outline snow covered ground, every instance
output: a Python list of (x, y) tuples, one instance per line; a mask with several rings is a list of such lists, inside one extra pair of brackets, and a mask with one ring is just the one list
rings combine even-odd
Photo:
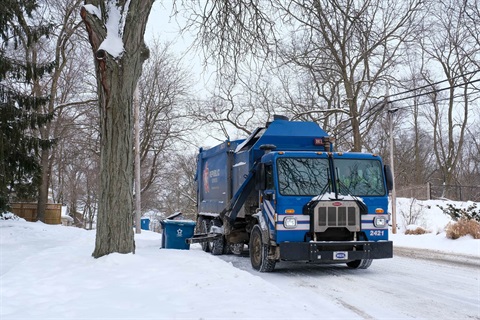
[[(177, 250), (161, 249), (161, 234), (145, 231), (136, 236), (136, 254), (114, 254), (98, 259), (90, 257), (94, 247), (95, 232), (75, 228), (8, 220), (0, 220), (0, 319), (190, 319), (312, 319), (325, 318), (358, 319), (363, 317), (335, 301), (317, 298), (313, 301), (299, 301), (291, 298), (291, 292), (284, 286), (278, 286), (253, 272), (237, 268), (230, 262), (203, 252), (198, 245), (193, 245), (190, 250)], [(480, 241), (467, 237), (456, 240), (447, 240), (442, 228), (451, 220), (435, 205), (444, 203), (437, 201), (418, 202), (414, 204), (421, 213), (415, 224), (428, 228), (432, 233), (419, 236), (403, 235), (405, 229), (400, 212), (412, 212), (410, 199), (399, 199), (397, 210), (398, 234), (390, 236), (395, 246), (431, 249), (480, 257)], [(391, 314), (377, 314), (377, 318), (392, 318)], [(370, 270), (370, 276), (375, 273), (375, 261)], [(477, 293), (472, 292), (472, 296), (480, 297), (480, 287)], [(478, 280), (480, 271), (473, 276)]]

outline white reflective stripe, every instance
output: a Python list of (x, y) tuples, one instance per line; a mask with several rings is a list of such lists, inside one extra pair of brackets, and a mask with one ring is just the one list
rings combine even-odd
[[(276, 228), (277, 230), (286, 231), (309, 231), (310, 229), (310, 217), (305, 215), (278, 215), (277, 213), (277, 221)], [(283, 221), (285, 217), (295, 217), (297, 220), (297, 226), (294, 228), (285, 228), (283, 224)]]
[(376, 214), (368, 214), (364, 215), (361, 215), (361, 220), (364, 221), (373, 221), (374, 217), (379, 216)]
[(296, 228), (288, 228), (290, 229), (285, 228), (283, 224), (278, 223), (276, 226), (276, 229), (279, 231), (306, 231), (310, 230), (309, 225), (307, 224), (303, 224), (299, 225), (298, 224)]
[(275, 225), (274, 216), (274, 210), (270, 202), (269, 201), (265, 201), (267, 202), (264, 202), (265, 208), (266, 213), (269, 220), (272, 225)]
[[(362, 215), (361, 218), (361, 226), (362, 230), (369, 229), (376, 229), (374, 230), (383, 229), (388, 229), (388, 214), (368, 214), (366, 215)], [(373, 223), (374, 218), (380, 216), (382, 216), (386, 218), (387, 220), (387, 225), (384, 226), (386, 227), (381, 228), (375, 227)]]
[(294, 216), (297, 220), (297, 222), (310, 222), (310, 216), (304, 215), (277, 215), (277, 221), (284, 221), (282, 220), (286, 217), (290, 217)]

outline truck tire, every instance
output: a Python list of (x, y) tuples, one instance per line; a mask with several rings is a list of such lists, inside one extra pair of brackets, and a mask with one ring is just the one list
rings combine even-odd
[(268, 258), (269, 246), (263, 242), (262, 236), (262, 232), (259, 226), (255, 225), (252, 230), (250, 237), (249, 247), (250, 253), (251, 264), (253, 268), (261, 272), (269, 272), (273, 271), (275, 267), (276, 261)]
[(360, 259), (362, 260), (357, 260), (351, 261), (346, 263), (348, 267), (355, 269), (367, 269), (372, 263), (372, 259)]
[(237, 255), (241, 255), (243, 253), (244, 247), (244, 243), (237, 243), (233, 244), (230, 244), (229, 247), (229, 252), (234, 254)]
[[(199, 232), (205, 234), (207, 234), (209, 231), (209, 219), (201, 218), (199, 220)], [(207, 240), (207, 242), (203, 242), (201, 243), (201, 247), (204, 252), (210, 252), (211, 248), (210, 249), (210, 244)]]
[(224, 246), (224, 241), (223, 236), (219, 238), (212, 241), (210, 251), (212, 255), (221, 255), (223, 254)]
[[(220, 236), (222, 237), (215, 239), (210, 242), (209, 243), (210, 251), (212, 255), (222, 255), (224, 251), (224, 236)], [(220, 222), (216, 220), (212, 220), (210, 224), (209, 229), (210, 231), (211, 226), (216, 226), (220, 228), (221, 224)]]

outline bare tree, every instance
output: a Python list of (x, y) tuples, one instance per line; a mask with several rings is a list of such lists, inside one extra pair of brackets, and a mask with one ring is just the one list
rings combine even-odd
[(101, 139), (100, 190), (96, 240), (93, 256), (97, 258), (113, 252), (130, 253), (135, 251), (133, 228), (133, 113), (132, 109), (133, 95), (142, 71), (142, 65), (149, 55), (149, 51), (144, 42), (144, 35), (148, 17), (154, 0), (122, 1), (94, 0), (86, 0), (81, 10), (81, 16), (86, 28), (95, 59), (95, 65), (100, 115)]
[(139, 90), (141, 114), (141, 132), (140, 153), (142, 173), (141, 189), (143, 208), (151, 208), (145, 204), (154, 202), (146, 198), (150, 196), (156, 198), (155, 192), (151, 193), (149, 189), (160, 182), (159, 178), (164, 182), (161, 172), (171, 156), (190, 130), (195, 130), (196, 126), (188, 121), (185, 115), (184, 105), (191, 86), (190, 75), (181, 65), (177, 58), (172, 55), (169, 44), (162, 45), (157, 39), (150, 43), (151, 49), (150, 57), (144, 65), (142, 76), (139, 82)]
[(160, 210), (168, 214), (181, 211), (187, 218), (194, 219), (197, 211), (196, 192), (197, 192), (195, 180), (196, 170), (196, 155), (189, 152), (178, 152), (169, 155), (168, 160), (162, 171), (162, 181), (175, 181), (175, 183), (169, 183), (168, 188), (158, 185), (162, 188), (156, 194), (159, 199), (160, 206)]
[[(72, 52), (80, 41), (76, 35), (81, 22), (74, 16), (80, 6), (81, 0), (72, 0), (60, 2), (56, 1), (45, 0), (45, 7), (51, 15), (56, 18), (56, 25), (55, 32), (52, 36), (52, 41), (40, 47), (32, 48), (32, 50), (37, 50), (44, 53), (44, 59), (55, 61), (52, 73), (42, 90), (46, 92), (50, 98), (44, 109), (44, 113), (56, 113), (56, 119), (39, 129), (42, 139), (53, 138), (59, 140), (61, 137), (60, 133), (63, 126), (61, 117), (62, 109), (66, 106), (65, 103), (72, 98), (72, 93), (67, 86), (62, 87), (62, 84), (69, 81), (62, 77), (65, 73), (72, 65), (69, 60), (73, 58)], [(52, 168), (55, 153), (53, 149), (42, 149), (40, 156), (40, 162), (42, 169), (42, 175), (41, 184), (39, 190), (37, 210), (38, 218), (43, 221), (44, 217), (51, 177)], [(51, 52), (54, 54), (47, 54)]]
[[(433, 140), (431, 134), (426, 126), (424, 115), (430, 113), (430, 104), (426, 95), (431, 90), (428, 83), (425, 79), (424, 75), (428, 73), (428, 66), (424, 52), (416, 45), (409, 45), (409, 48), (404, 57), (404, 71), (402, 77), (399, 78), (397, 90), (406, 93), (402, 94), (393, 95), (392, 100), (391, 108), (398, 111), (394, 113), (393, 131), (395, 144), (394, 147), (395, 174), (396, 186), (398, 190), (420, 186), (425, 184), (436, 170), (436, 166), (431, 164), (435, 162), (433, 153), (431, 151), (433, 148)], [(382, 133), (378, 133), (368, 139), (382, 141), (378, 138)], [(385, 129), (383, 134), (390, 135), (389, 130)], [(390, 152), (384, 152), (383, 155), (388, 155)]]
[(98, 192), (99, 188), (98, 179), (100, 156), (98, 148), (99, 146), (99, 135), (98, 126), (99, 120), (98, 113), (93, 104), (85, 106), (76, 106), (69, 109), (70, 119), (63, 115), (63, 129), (61, 133), (62, 139), (59, 140), (55, 153), (55, 160), (53, 173), (52, 185), (55, 191), (55, 199), (68, 207), (69, 215), (75, 220), (75, 225), (81, 227), (92, 228), (98, 202)]
[[(195, 3), (188, 8), (192, 12), (189, 27), (197, 28), (199, 35), (197, 44), (207, 49), (207, 57), (215, 59), (223, 72), (234, 71), (232, 76), (236, 81), (242, 64), (249, 66), (256, 57), (280, 57), (279, 65), (294, 66), (296, 72), (307, 74), (315, 84), (312, 88), (317, 95), (316, 99), (307, 101), (304, 95), (286, 95), (289, 101), (297, 110), (298, 118), (306, 118), (315, 114), (324, 122), (329, 123), (325, 116), (334, 115), (334, 120), (345, 136), (345, 125), (347, 120), (353, 140), (350, 149), (360, 151), (363, 147), (362, 136), (368, 133), (380, 114), (379, 102), (383, 102), (385, 83), (393, 81), (391, 74), (399, 60), (405, 42), (414, 39), (417, 17), (423, 1), (413, 0), (386, 3), (380, 0), (362, 2), (354, 1), (333, 1), (327, 0), (293, 1), (270, 0), (266, 1), (240, 1), (230, 2), (208, 1), (203, 5)], [(292, 37), (290, 44), (279, 39)], [(336, 105), (340, 96), (344, 98), (341, 105)], [(306, 77), (299, 83), (306, 84)], [(224, 121), (231, 122), (227, 117)]]
[(428, 58), (432, 69), (439, 70), (447, 82), (440, 84), (429, 78), (425, 79), (432, 84), (430, 98), (433, 109), (428, 118), (433, 127), (433, 141), (435, 157), (442, 176), (443, 184), (449, 185), (455, 182), (459, 161), (463, 154), (462, 150), (465, 140), (465, 136), (470, 120), (469, 115), (471, 104), (478, 94), (478, 90), (470, 84), (475, 80), (477, 67), (471, 60), (478, 60), (480, 48), (475, 42), (469, 30), (464, 14), (465, 4), (461, 2), (449, 1), (441, 1), (433, 12), (427, 29), (422, 47)]
[(175, 0), (174, 5), (174, 12), (183, 12), (187, 19), (187, 24), (183, 31), (195, 30), (197, 37), (195, 46), (203, 52), (206, 60), (213, 60), (216, 64), (218, 69), (228, 74), (236, 74), (241, 63), (249, 61), (252, 56), (260, 57), (261, 56), (270, 55), (272, 46), (275, 42), (275, 22), (271, 16), (272, 8), (267, 1), (250, 0), (232, 1), (225, 1), (209, 0), (203, 1)]
[(278, 1), (278, 5), (281, 9), (285, 20), (301, 35), (299, 43), (294, 42), (288, 47), (284, 46), (282, 56), (285, 63), (293, 64), (312, 75), (319, 88), (325, 88), (326, 83), (332, 92), (327, 96), (334, 97), (337, 92), (343, 97), (343, 104), (348, 110), (349, 131), (353, 138), (351, 149), (355, 151), (361, 151), (363, 146), (362, 136), (368, 134), (380, 115), (382, 102), (385, 91), (385, 84), (393, 82), (391, 75), (399, 62), (405, 43), (415, 37), (416, 27), (415, 20), (423, 1), (414, 0), (386, 3), (380, 0), (362, 2), (352, 1), (313, 0), (304, 2), (294, 1)]
[(191, 101), (189, 104), (189, 115), (195, 119), (207, 124), (215, 126), (221, 133), (214, 131), (216, 135), (210, 134), (211, 137), (220, 140), (224, 138), (230, 138), (231, 133), (236, 136), (248, 136), (255, 127), (264, 125), (273, 112), (273, 104), (272, 97), (265, 97), (269, 95), (269, 85), (254, 74), (253, 76), (239, 73), (233, 76), (225, 75), (221, 77), (221, 85), (217, 86), (211, 93), (211, 97), (204, 100)]

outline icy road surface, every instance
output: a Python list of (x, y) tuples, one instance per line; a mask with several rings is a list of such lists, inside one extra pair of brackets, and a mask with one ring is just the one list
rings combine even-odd
[(372, 266), (366, 270), (352, 270), (343, 265), (316, 265), (294, 262), (280, 262), (273, 273), (260, 273), (252, 270), (249, 258), (231, 255), (219, 256), (224, 260), (230, 262), (236, 267), (247, 271), (258, 276), (289, 293), (289, 299), (312, 305), (319, 299), (329, 299), (357, 314), (360, 319), (384, 319), (386, 314), (391, 319), (480, 319), (480, 261), (477, 257), (455, 256), (426, 250), (395, 248), (394, 259), (373, 260)]

